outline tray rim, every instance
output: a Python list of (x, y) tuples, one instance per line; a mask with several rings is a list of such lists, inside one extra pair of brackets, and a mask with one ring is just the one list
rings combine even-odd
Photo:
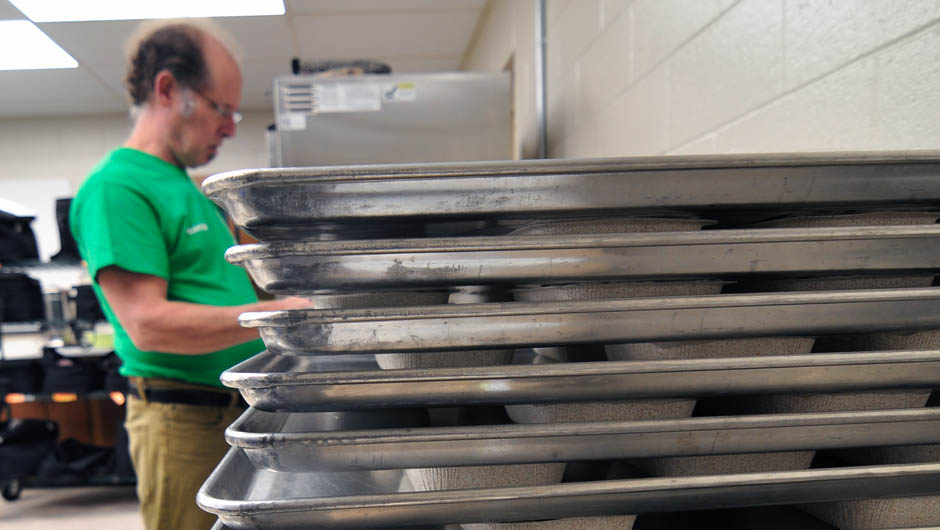
[(402, 492), (351, 496), (243, 501), (210, 497), (209, 492), (224, 473), (225, 469), (243, 449), (232, 447), (197, 492), (197, 503), (202, 509), (221, 516), (248, 516), (274, 512), (328, 512), (347, 509), (386, 508), (416, 506), (437, 506), (467, 502), (538, 499), (549, 503), (553, 498), (665, 491), (685, 488), (696, 489), (723, 487), (751, 487), (763, 485), (769, 486), (781, 484), (808, 484), (824, 480), (839, 480), (911, 477), (940, 474), (940, 463), (869, 466), (859, 466), (791, 471), (681, 477), (631, 479), (505, 488), (450, 490), (421, 492)]
[(839, 303), (929, 300), (940, 299), (940, 287), (792, 292), (765, 294), (729, 294), (594, 300), (461, 304), (364, 309), (299, 309), (241, 313), (238, 321), (243, 327), (256, 328), (338, 324), (360, 322), (385, 322), (396, 321), (550, 315), (583, 313), (602, 313), (678, 309), (729, 308)]
[(218, 193), (251, 185), (272, 178), (280, 179), (279, 184), (295, 184), (299, 182), (325, 182), (449, 178), (549, 175), (567, 173), (592, 173), (624, 171), (772, 167), (855, 165), (925, 164), (940, 163), (940, 151), (933, 150), (865, 151), (769, 153), (722, 155), (684, 155), (583, 159), (517, 160), (452, 163), (390, 164), (277, 168), (255, 168), (222, 172), (210, 176), (203, 182), (203, 191), (210, 197)]
[(362, 429), (343, 431), (317, 431), (300, 433), (258, 432), (238, 431), (240, 427), (258, 413), (280, 415), (316, 413), (269, 413), (250, 408), (225, 430), (226, 440), (234, 447), (246, 449), (265, 449), (281, 443), (299, 443), (330, 447), (417, 442), (470, 441), (537, 438), (555, 438), (594, 435), (616, 435), (668, 433), (716, 430), (754, 430), (777, 427), (806, 427), (878, 423), (887, 426), (899, 423), (940, 421), (940, 409), (927, 408), (813, 413), (765, 414), (737, 416), (700, 417), (669, 419), (580, 422), (539, 424), (511, 424), (487, 426), (449, 427), (422, 427), (391, 429)]
[(935, 225), (897, 226), (739, 229), (681, 232), (661, 232), (609, 235), (574, 236), (498, 236), (482, 237), (390, 239), (361, 241), (305, 242), (276, 241), (232, 246), (226, 251), (225, 257), (230, 263), (239, 264), (246, 260), (308, 255), (331, 256), (386, 255), (410, 253), (506, 252), (527, 250), (596, 249), (660, 246), (694, 246), (728, 244), (806, 242), (904, 238), (910, 239), (940, 236), (940, 226)]
[[(264, 351), (221, 373), (221, 382), (230, 388), (259, 389), (286, 386), (349, 384), (401, 383), (439, 381), (520, 378), (518, 379), (602, 375), (685, 372), (690, 371), (715, 371), (732, 369), (810, 367), (929, 362), (940, 361), (940, 349), (924, 349), (837, 353), (826, 353), (678, 360), (632, 361), (606, 361), (533, 365), (511, 365), (453, 368), (423, 368), (388, 370), (379, 369), (319, 372), (238, 372), (239, 367), (249, 363), (264, 355), (297, 358)], [(265, 381), (284, 373), (297, 377), (297, 381), (288, 383)]]

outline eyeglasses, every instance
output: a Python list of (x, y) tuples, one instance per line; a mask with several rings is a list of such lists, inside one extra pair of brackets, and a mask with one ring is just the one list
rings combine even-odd
[(240, 111), (227, 109), (201, 91), (194, 89), (190, 90), (203, 97), (220, 116), (224, 118), (231, 118), (234, 124), (238, 124), (244, 117)]

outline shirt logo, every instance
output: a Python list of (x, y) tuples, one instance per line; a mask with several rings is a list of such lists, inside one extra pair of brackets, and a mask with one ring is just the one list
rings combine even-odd
[(200, 223), (186, 229), (187, 235), (194, 235), (200, 232), (208, 231), (208, 225), (205, 223)]

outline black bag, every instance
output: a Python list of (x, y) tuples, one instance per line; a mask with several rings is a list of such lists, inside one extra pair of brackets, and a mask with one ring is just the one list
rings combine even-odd
[(34, 217), (20, 217), (0, 210), (0, 263), (9, 263), (39, 259), (38, 248), (35, 236), (30, 225)]
[(41, 392), (42, 388), (43, 369), (39, 361), (35, 359), (22, 359), (18, 360), (0, 360), (0, 396), (10, 393), (32, 394)]
[(39, 281), (23, 273), (0, 272), (0, 296), (3, 300), (2, 315), (1, 322), (34, 322), (46, 320), (41, 286)]
[(93, 324), (99, 321), (104, 321), (106, 318), (92, 286), (87, 285), (77, 285), (73, 287), (75, 293), (74, 300), (76, 307), (76, 320), (89, 324), (93, 327)]
[(103, 389), (105, 374), (100, 365), (100, 358), (87, 359), (67, 357), (59, 354), (51, 347), (44, 347), (43, 352), (43, 357), (41, 361), (44, 372), (43, 393), (66, 392), (77, 393), (81, 394)]
[(0, 423), (0, 479), (15, 479), (35, 474), (44, 458), (53, 451), (58, 435), (58, 425), (53, 421), (34, 419), (12, 419)]
[(72, 438), (68, 438), (57, 445), (41, 460), (37, 473), (40, 478), (61, 479), (66, 477), (76, 479), (86, 479), (94, 475), (111, 474), (114, 467), (114, 449), (84, 443)]
[[(41, 392), (43, 371), (42, 367), (37, 359), (22, 359), (8, 360), (4, 358), (2, 347), (2, 340), (0, 340), (0, 398), (6, 394), (13, 393), (31, 394)], [(3, 314), (4, 299), (0, 296), (0, 318)]]

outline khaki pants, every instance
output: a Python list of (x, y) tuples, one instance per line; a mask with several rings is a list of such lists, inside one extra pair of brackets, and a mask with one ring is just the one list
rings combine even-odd
[[(224, 430), (244, 411), (233, 398), (233, 406), (225, 407), (156, 403), (130, 396), (128, 400), (126, 426), (129, 437), (130, 453), (138, 480), (137, 491), (146, 530), (207, 530), (215, 523), (216, 517), (200, 509), (195, 502), (196, 493), (229, 448), (224, 439)], [(161, 388), (204, 389), (208, 388), (174, 381), (132, 378), (131, 382), (142, 395), (145, 388)]]

